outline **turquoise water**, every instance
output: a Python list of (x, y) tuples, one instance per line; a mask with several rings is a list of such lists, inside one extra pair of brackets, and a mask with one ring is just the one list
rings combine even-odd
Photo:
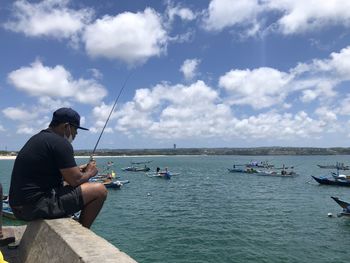
[[(319, 186), (309, 175), (326, 175), (330, 171), (318, 168), (315, 164), (330, 164), (338, 162), (350, 163), (350, 156), (176, 156), (172, 157), (139, 157), (105, 158), (97, 159), (98, 164), (103, 165), (113, 160), (119, 177), (131, 181), (120, 190), (109, 190), (108, 198), (99, 216), (91, 229), (140, 262), (166, 262), (170, 263), (191, 262), (342, 262), (348, 262), (348, 250), (350, 246), (350, 218), (327, 217), (327, 213), (337, 214), (342, 209), (329, 197), (333, 195), (350, 202), (350, 188), (326, 186)], [(295, 169), (300, 175), (294, 178), (277, 178), (243, 174), (228, 173), (227, 169), (234, 163), (245, 163), (253, 160), (268, 161), (276, 165), (294, 165)], [(143, 173), (122, 172), (120, 168), (128, 166), (131, 161), (154, 160), (149, 166), (154, 170), (158, 165), (163, 168), (167, 166), (170, 171), (182, 173), (169, 180), (148, 177)], [(0, 160), (0, 179), (4, 188), (4, 193), (8, 191), (10, 176), (13, 164), (13, 160)], [(77, 159), (81, 164), (85, 159)]]

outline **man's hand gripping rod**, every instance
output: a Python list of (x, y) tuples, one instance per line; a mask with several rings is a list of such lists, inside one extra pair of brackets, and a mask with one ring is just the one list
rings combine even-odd
[(95, 160), (94, 159), (93, 157), (95, 153), (95, 152), (101, 138), (104, 131), (111, 116), (117, 103), (120, 96), (122, 92), (125, 87), (128, 80), (131, 74), (129, 74), (124, 83), (121, 89), (120, 90), (118, 95), (115, 101), (107, 119), (99, 136), (92, 153), (90, 156), (90, 162)]

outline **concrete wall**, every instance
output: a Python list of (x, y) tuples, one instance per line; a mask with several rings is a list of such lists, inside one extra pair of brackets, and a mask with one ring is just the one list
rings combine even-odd
[(41, 220), (30, 222), (27, 226), (19, 245), (18, 249), (19, 255), (19, 262), (28, 263), (57, 263), (61, 262), (78, 263), (86, 262), (87, 263), (135, 263), (136, 261), (102, 238), (95, 234), (90, 230), (83, 227), (78, 223), (71, 219), (57, 219), (53, 220)]

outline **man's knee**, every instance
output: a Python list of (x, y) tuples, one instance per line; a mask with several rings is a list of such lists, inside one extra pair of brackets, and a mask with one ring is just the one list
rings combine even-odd
[(105, 200), (107, 197), (107, 193), (108, 193), (106, 188), (103, 184), (99, 183), (86, 183), (82, 188), (82, 194), (86, 196), (87, 196), (91, 197), (87, 199), (93, 199), (100, 199)]
[(107, 198), (108, 191), (107, 191), (106, 187), (102, 184), (99, 183), (98, 186), (98, 193), (100, 198), (104, 200)]
[(106, 187), (101, 183), (92, 183), (93, 189), (91, 189), (98, 199), (102, 199), (105, 200), (107, 196), (107, 192), (108, 194)]

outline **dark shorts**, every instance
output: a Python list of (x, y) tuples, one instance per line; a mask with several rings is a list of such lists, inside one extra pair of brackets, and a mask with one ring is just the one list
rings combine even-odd
[(81, 187), (79, 186), (75, 188), (68, 185), (66, 186), (54, 189), (41, 198), (34, 204), (30, 204), (18, 207), (12, 207), (13, 212), (16, 218), (27, 221), (38, 219), (52, 219), (59, 218), (68, 217), (79, 211), (83, 208), (84, 204), (82, 196)]

